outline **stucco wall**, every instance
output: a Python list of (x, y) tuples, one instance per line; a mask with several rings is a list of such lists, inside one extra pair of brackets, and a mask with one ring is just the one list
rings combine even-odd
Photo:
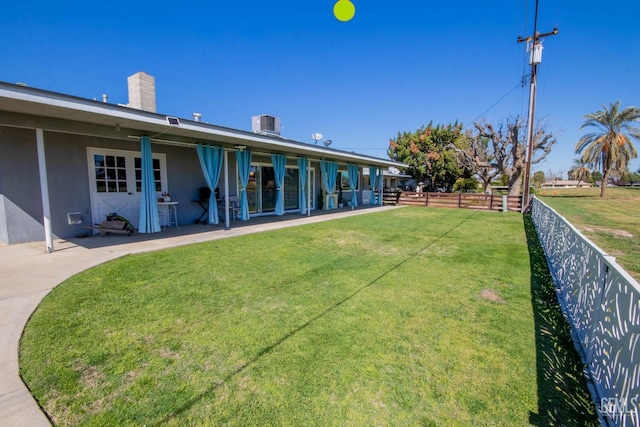
[[(46, 132), (44, 132), (44, 142), (46, 157), (52, 228), (54, 234), (62, 238), (69, 238), (89, 231), (83, 227), (91, 224), (91, 206), (89, 190), (86, 144), (98, 145), (106, 142), (83, 136)], [(69, 225), (67, 221), (67, 213), (81, 212), (83, 223), (78, 225)]]
[(0, 242), (7, 244), (19, 243), (40, 240), (44, 240), (43, 216), (37, 158), (37, 153), (35, 131), (0, 126)]
[[(54, 233), (65, 239), (86, 231), (84, 225), (90, 225), (92, 221), (90, 193), (87, 158), (87, 147), (104, 148), (140, 152), (140, 146), (138, 140), (119, 140), (63, 134), (53, 134), (45, 133), (45, 141), (51, 198), (52, 221)], [(179, 224), (192, 224), (200, 215), (201, 209), (193, 200), (197, 200), (199, 188), (206, 185), (197, 156), (196, 149), (190, 148), (152, 144), (152, 152), (166, 154), (167, 180), (168, 190), (174, 196), (173, 200), (179, 202), (178, 209)], [(67, 212), (81, 212), (84, 224), (80, 225), (67, 225)], [(76, 189), (71, 192), (64, 189)]]
[[(138, 140), (103, 138), (53, 132), (44, 132), (44, 141), (50, 198), (52, 230), (55, 238), (70, 238), (89, 231), (85, 227), (93, 223), (87, 155), (87, 147), (104, 148), (140, 152), (140, 146)], [(8, 244), (44, 240), (43, 216), (38, 167), (35, 131), (0, 126), (0, 242)], [(152, 143), (152, 152), (165, 154), (168, 190), (178, 202), (178, 219), (180, 225), (191, 224), (200, 217), (202, 210), (195, 200), (199, 199), (199, 189), (206, 186), (195, 148), (164, 145)], [(229, 176), (229, 195), (238, 195), (235, 153), (230, 152), (228, 156)], [(311, 165), (315, 172), (313, 203), (316, 203), (321, 190), (319, 162), (313, 161)], [(72, 212), (81, 212), (83, 224), (78, 225), (68, 225), (67, 214)], [(255, 154), (251, 161), (270, 165), (270, 156)], [(224, 176), (222, 172), (218, 185), (220, 196), (224, 196)], [(295, 159), (287, 159), (287, 167), (297, 167)], [(357, 196), (361, 203), (361, 190)]]
[[(92, 224), (92, 217), (87, 158), (87, 147), (105, 148), (140, 152), (138, 140), (121, 140), (51, 132), (44, 132), (44, 141), (50, 199), (51, 219), (54, 238), (70, 238), (89, 231), (84, 227)], [(35, 131), (0, 126), (0, 242), (10, 244), (44, 240), (43, 214), (38, 169)], [(201, 208), (193, 201), (199, 197), (199, 187), (206, 186), (195, 149), (152, 144), (152, 152), (166, 154), (168, 189), (179, 203), (178, 216), (179, 224), (191, 224), (200, 216)], [(83, 224), (68, 225), (67, 213), (81, 212)], [(235, 175), (234, 157), (230, 155), (230, 174)], [(223, 191), (223, 180), (219, 186)]]
[[(173, 200), (179, 202), (178, 209), (178, 220), (179, 224), (192, 224), (199, 218), (203, 211), (198, 204), (193, 201), (199, 200), (199, 188), (207, 186), (202, 171), (195, 148), (187, 148), (171, 146), (152, 144), (152, 151), (155, 153), (165, 153), (166, 155), (168, 182), (168, 188), (173, 197)], [(224, 195), (224, 183), (223, 172), (221, 174), (218, 186), (220, 190), (220, 195)], [(235, 168), (232, 168), (234, 159), (232, 155), (229, 158), (229, 173), (235, 175)], [(232, 194), (234, 187), (230, 186), (230, 191)]]

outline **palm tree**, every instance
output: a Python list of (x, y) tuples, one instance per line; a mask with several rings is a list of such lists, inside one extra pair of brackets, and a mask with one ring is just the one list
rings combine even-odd
[(634, 106), (625, 108), (620, 111), (620, 101), (610, 104), (609, 109), (604, 105), (602, 111), (586, 114), (585, 121), (580, 129), (593, 126), (597, 131), (582, 136), (575, 147), (576, 154), (582, 154), (582, 161), (595, 167), (600, 166), (602, 170), (602, 180), (600, 196), (603, 198), (608, 178), (612, 175), (617, 175), (624, 171), (628, 168), (628, 162), (637, 157), (637, 152), (630, 137), (640, 140), (640, 129), (632, 126), (631, 122), (640, 121), (640, 108)]
[(586, 162), (581, 158), (577, 158), (579, 159), (574, 159), (573, 164), (569, 171), (569, 175), (572, 179), (579, 180), (577, 185), (579, 188), (581, 181), (586, 181), (589, 177), (591, 171)]

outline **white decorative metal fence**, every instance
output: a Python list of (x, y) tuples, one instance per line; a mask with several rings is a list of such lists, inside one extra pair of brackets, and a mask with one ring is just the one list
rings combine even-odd
[(608, 255), (594, 244), (558, 213), (535, 197), (532, 203), (532, 219), (547, 260), (561, 308), (571, 327), (574, 342), (584, 363), (591, 393), (596, 405), (602, 424), (609, 426), (640, 426), (639, 416), (640, 400), (640, 285), (616, 263), (615, 258)]

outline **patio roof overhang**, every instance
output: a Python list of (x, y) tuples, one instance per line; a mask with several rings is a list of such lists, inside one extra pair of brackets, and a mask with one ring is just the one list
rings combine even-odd
[(258, 152), (282, 152), (291, 156), (305, 156), (311, 159), (329, 159), (340, 162), (383, 167), (400, 167), (407, 166), (402, 163), (376, 157), (303, 143), (276, 136), (264, 135), (180, 118), (180, 125), (168, 125), (167, 115), (149, 112), (127, 107), (8, 83), (0, 81), (0, 111), (4, 111), (0, 118), (0, 125), (27, 128), (39, 128), (47, 131), (71, 133), (127, 140), (137, 139), (141, 136), (149, 136), (153, 142), (161, 144), (193, 146), (198, 143), (207, 143), (219, 145), (229, 149), (239, 146), (244, 146)]

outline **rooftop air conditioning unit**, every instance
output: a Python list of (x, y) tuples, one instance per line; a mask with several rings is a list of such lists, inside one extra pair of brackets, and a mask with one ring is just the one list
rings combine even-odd
[(252, 116), (252, 131), (255, 133), (265, 134), (280, 135), (281, 128), (280, 119), (281, 118), (267, 115), (259, 115), (257, 116)]

